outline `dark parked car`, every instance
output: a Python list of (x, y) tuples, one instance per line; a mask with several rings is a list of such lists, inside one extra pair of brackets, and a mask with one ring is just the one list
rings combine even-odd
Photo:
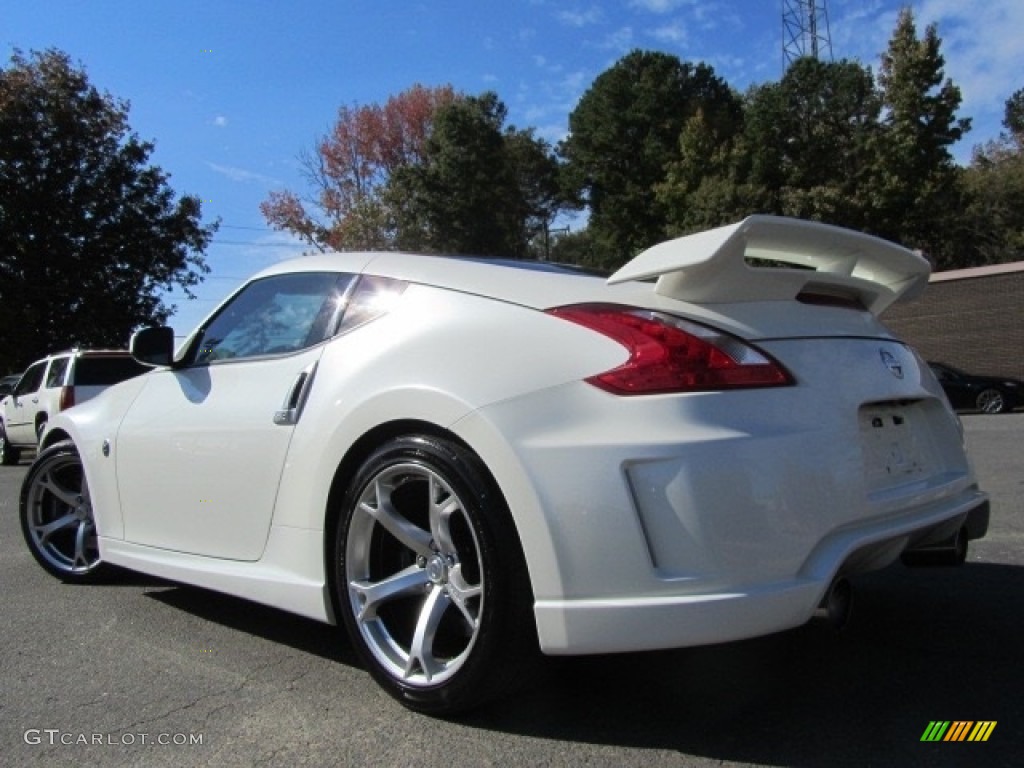
[(1010, 411), (1024, 403), (1024, 382), (1012, 378), (987, 376), (970, 374), (944, 363), (930, 362), (929, 364), (954, 408), (958, 410), (980, 411), (986, 413), (1000, 413)]

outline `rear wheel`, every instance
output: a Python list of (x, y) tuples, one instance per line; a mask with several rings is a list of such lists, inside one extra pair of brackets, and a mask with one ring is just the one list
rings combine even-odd
[(979, 393), (976, 399), (976, 406), (981, 412), (992, 414), (1001, 413), (1007, 410), (1006, 401), (1002, 393), (998, 389), (992, 388), (988, 388)]
[(531, 607), (532, 600), (519, 543), (507, 509), (476, 456), (452, 442), (419, 435), (392, 440), (373, 453), (361, 466), (346, 495), (335, 548), (335, 584), (338, 604), (349, 634), (373, 677), (394, 697), (414, 710), (436, 715), (450, 715), (469, 708), (508, 689), (521, 673), (536, 646)]
[(28, 472), (22, 487), (20, 505), (21, 526), (26, 543), (38, 563), (51, 574), (66, 581), (81, 582), (94, 580), (105, 572), (106, 567), (100, 560), (97, 536), (88, 485), (77, 449), (71, 441), (64, 441), (42, 451)]
[(7, 438), (5, 430), (2, 424), (0, 424), (0, 465), (9, 466), (17, 464), (20, 458), (20, 450), (11, 446)]

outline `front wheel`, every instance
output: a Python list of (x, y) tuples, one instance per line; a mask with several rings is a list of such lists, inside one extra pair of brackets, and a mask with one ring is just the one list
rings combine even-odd
[(1006, 401), (1002, 393), (998, 389), (992, 388), (988, 388), (979, 393), (976, 399), (976, 405), (979, 410), (988, 414), (995, 414), (1004, 412), (1007, 408)]
[(432, 437), (418, 436), (393, 439), (374, 452), (359, 469), (345, 497), (335, 548), (335, 586), (338, 605), (352, 641), (376, 681), (408, 708), (434, 715), (449, 715), (468, 709), (505, 690), (519, 678), (536, 645), (532, 614), (532, 599), (519, 542), (506, 506), (477, 457), (457, 444)]
[(52, 575), (69, 582), (84, 582), (94, 580), (103, 574), (107, 568), (100, 559), (97, 536), (88, 485), (80, 457), (73, 443), (65, 440), (48, 448), (37, 457), (23, 483), (20, 501), (20, 513), (22, 532), (31, 552), (39, 564)]

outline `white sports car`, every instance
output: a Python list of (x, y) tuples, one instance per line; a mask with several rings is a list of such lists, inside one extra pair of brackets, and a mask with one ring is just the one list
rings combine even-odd
[(465, 709), (513, 684), (539, 648), (546, 655), (621, 652), (730, 641), (795, 627), (821, 612), (841, 622), (849, 599), (847, 576), (895, 561), (962, 563), (968, 540), (986, 534), (989, 510), (965, 454), (960, 425), (927, 365), (876, 319), (891, 302), (924, 289), (930, 268), (919, 255), (879, 239), (821, 224), (756, 215), (733, 225), (663, 243), (642, 253), (608, 279), (554, 264), (383, 253), (330, 254), (289, 261), (262, 271), (229, 298), (174, 352), (170, 328), (145, 329), (132, 337), (132, 354), (157, 368), (53, 419), (22, 489), (20, 516), (27, 544), (43, 568), (68, 581), (93, 580), (111, 564), (236, 595), (327, 622), (342, 622), (375, 679), (406, 706), (438, 715)]

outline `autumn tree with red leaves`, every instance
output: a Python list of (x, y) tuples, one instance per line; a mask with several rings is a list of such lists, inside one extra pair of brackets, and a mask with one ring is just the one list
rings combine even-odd
[(299, 156), (315, 196), (305, 201), (292, 191), (274, 191), (261, 205), (261, 212), (274, 229), (290, 231), (320, 250), (387, 249), (395, 243), (394, 219), (385, 192), (392, 175), (399, 168), (423, 163), (425, 146), (437, 110), (460, 99), (451, 86), (432, 88), (416, 85), (380, 104), (340, 108), (332, 131), (318, 140), (314, 152)]

